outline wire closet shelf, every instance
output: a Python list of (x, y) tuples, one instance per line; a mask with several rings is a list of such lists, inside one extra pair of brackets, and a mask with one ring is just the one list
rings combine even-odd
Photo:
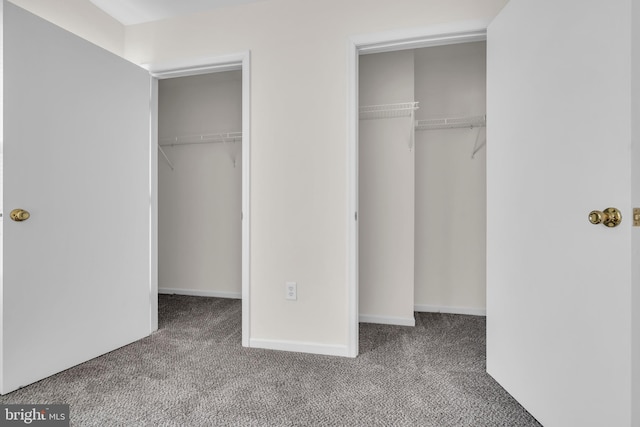
[(480, 130), (486, 127), (486, 115), (475, 115), (452, 117), (445, 117), (431, 118), (420, 120), (416, 120), (415, 113), (419, 108), (419, 102), (414, 101), (404, 103), (386, 104), (363, 106), (359, 108), (359, 116), (360, 120), (402, 117), (410, 117), (409, 149), (412, 150), (415, 143), (415, 132), (442, 129), (478, 129), (473, 149), (471, 158), (474, 158), (476, 153), (486, 145), (486, 139), (480, 140)]
[(227, 132), (225, 133), (212, 133), (193, 135), (184, 135), (166, 138), (159, 138), (159, 144), (161, 147), (198, 144), (219, 143), (225, 143), (242, 142), (242, 132)]
[[(158, 149), (172, 171), (176, 168), (175, 167), (162, 147), (170, 147), (192, 145), (199, 144), (222, 143), (229, 143), (242, 142), (242, 132), (227, 132), (225, 133), (212, 133), (193, 135), (184, 135), (167, 138), (158, 138)], [(236, 158), (235, 154), (230, 154), (234, 167), (236, 166)]]
[(477, 115), (473, 116), (439, 118), (434, 118), (423, 120), (417, 120), (415, 127), (416, 131), (421, 131), (443, 129), (468, 128), (472, 129), (486, 126), (486, 115)]
[(360, 119), (378, 119), (383, 118), (406, 117), (412, 117), (417, 109), (419, 109), (418, 102), (404, 102), (406, 103), (387, 104), (377, 105), (361, 106), (359, 109), (359, 115)]

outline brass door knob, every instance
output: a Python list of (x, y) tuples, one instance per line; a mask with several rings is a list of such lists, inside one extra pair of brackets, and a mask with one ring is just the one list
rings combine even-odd
[(595, 210), (589, 213), (589, 220), (593, 225), (602, 223), (602, 224), (608, 227), (615, 227), (621, 223), (622, 217), (621, 212), (616, 208), (610, 207), (602, 211)]
[(24, 221), (30, 218), (30, 213), (27, 211), (23, 209), (15, 209), (10, 212), (10, 218), (14, 221), (19, 222)]

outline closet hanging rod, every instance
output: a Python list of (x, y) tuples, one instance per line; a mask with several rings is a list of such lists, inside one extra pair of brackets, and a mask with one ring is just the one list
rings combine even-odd
[(228, 132), (226, 133), (215, 133), (195, 135), (185, 135), (168, 138), (159, 138), (160, 143), (159, 145), (163, 147), (170, 146), (199, 144), (218, 143), (224, 143), (242, 141), (242, 132)]
[(385, 104), (362, 106), (359, 109), (359, 115), (360, 119), (394, 118), (395, 117), (410, 117), (415, 110), (419, 109), (418, 102), (412, 102)]
[(463, 128), (467, 128), (486, 127), (486, 115), (478, 115), (476, 116), (457, 117), (447, 118), (437, 118), (422, 120), (418, 120), (416, 123), (416, 130), (418, 131), (429, 130)]

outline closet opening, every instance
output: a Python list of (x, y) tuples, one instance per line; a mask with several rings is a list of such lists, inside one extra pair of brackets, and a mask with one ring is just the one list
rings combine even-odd
[(242, 344), (249, 347), (249, 211), (249, 161), (250, 157), (249, 118), (249, 52), (228, 56), (204, 65), (195, 63), (188, 67), (160, 66), (150, 70), (154, 78), (152, 128), (156, 131), (157, 155), (153, 161), (156, 171), (156, 206), (151, 209), (156, 212), (157, 232), (153, 234), (157, 240), (157, 293), (194, 296), (241, 299), (241, 305), (228, 306), (242, 311)]
[(351, 161), (352, 168), (351, 207), (357, 213), (351, 235), (350, 258), (354, 319), (351, 342), (355, 355), (357, 351), (357, 322), (363, 322), (415, 326), (414, 312), (435, 312), (459, 314), (486, 315), (486, 83), (486, 36), (483, 30), (449, 36), (438, 36), (416, 41), (361, 43), (355, 43), (353, 94)]
[(158, 267), (159, 293), (232, 298), (241, 299), (241, 285), (242, 141), (242, 84), (241, 71), (236, 70), (160, 80), (158, 90), (158, 138), (160, 154), (158, 161)]

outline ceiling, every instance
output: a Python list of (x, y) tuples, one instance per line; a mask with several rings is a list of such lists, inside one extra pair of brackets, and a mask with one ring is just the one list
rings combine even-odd
[(90, 0), (91, 2), (124, 25), (130, 25), (160, 20), (177, 16), (205, 11), (221, 7), (237, 5), (260, 1), (262, 0)]

